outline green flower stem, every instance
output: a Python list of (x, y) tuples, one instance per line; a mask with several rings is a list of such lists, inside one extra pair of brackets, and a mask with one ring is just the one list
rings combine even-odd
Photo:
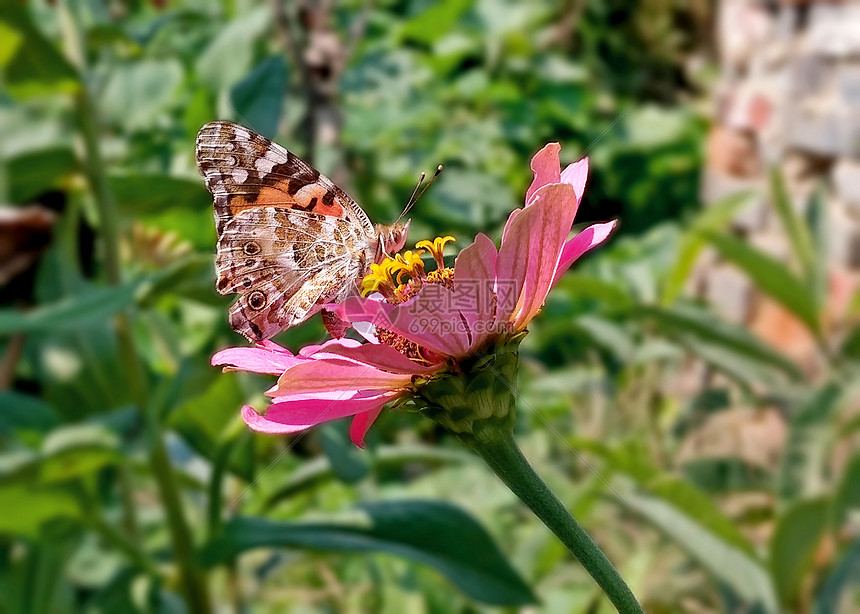
[(150, 463), (159, 488), (165, 511), (174, 551), (174, 555), (180, 570), (182, 587), (186, 596), (190, 613), (195, 614), (207, 614), (212, 611), (205, 575), (196, 563), (194, 546), (190, 530), (186, 520), (175, 474), (161, 436), (156, 434), (150, 455)]
[(630, 589), (605, 554), (536, 473), (518, 447), (511, 432), (503, 427), (489, 437), (477, 435), (469, 444), (483, 458), (494, 472), (535, 514), (564, 544), (595, 580), (621, 614), (640, 613), (644, 612)]
[(418, 381), (413, 401), (421, 413), (434, 420), (481, 456), (496, 474), (538, 517), (562, 542), (581, 563), (609, 598), (620, 614), (643, 614), (643, 610), (625, 582), (603, 552), (535, 472), (518, 448), (513, 436), (516, 408), (516, 392), (511, 382), (517, 382), (518, 366), (518, 346), (525, 333), (520, 333), (507, 338), (502, 337), (493, 345), (472, 356), (459, 361), (456, 369), (424, 381)]

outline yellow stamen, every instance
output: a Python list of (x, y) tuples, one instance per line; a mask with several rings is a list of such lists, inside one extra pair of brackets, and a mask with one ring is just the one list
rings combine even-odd
[[(454, 240), (452, 236), (436, 237), (433, 241), (420, 241), (416, 246), (416, 250), (385, 257), (381, 263), (371, 265), (370, 273), (361, 281), (360, 292), (364, 297), (373, 292), (380, 292), (389, 303), (396, 304), (404, 302), (416, 295), (426, 282), (444, 285), (450, 289), (452, 285), (452, 271), (444, 266), (443, 252), (445, 244)], [(432, 254), (436, 262), (437, 270), (427, 273), (422, 256), (425, 248)]]
[(379, 264), (375, 263), (371, 264), (371, 271), (362, 281), (360, 290), (362, 295), (366, 296), (371, 293), (376, 291), (381, 292), (385, 297), (393, 296), (396, 290), (396, 285), (392, 276), (392, 265), (396, 263), (392, 260), (388, 259)]
[(397, 254), (391, 265), (392, 272), (396, 273), (396, 277), (398, 285), (403, 285), (403, 275), (408, 275), (412, 280), (419, 281), (425, 276), (425, 272), (423, 260), (420, 256), (424, 251), (419, 249), (415, 252), (407, 251), (403, 254)]
[(427, 274), (425, 282), (431, 284), (437, 284), (445, 287), (449, 290), (453, 290), (454, 287), (453, 282), (453, 277), (454, 269), (449, 267), (448, 268), (438, 269)]
[(443, 252), (444, 252), (444, 246), (449, 242), (455, 241), (455, 238), (451, 236), (436, 237), (432, 242), (428, 240), (424, 240), (420, 241), (416, 244), (416, 248), (426, 248), (434, 258), (436, 262), (438, 271), (445, 268)]

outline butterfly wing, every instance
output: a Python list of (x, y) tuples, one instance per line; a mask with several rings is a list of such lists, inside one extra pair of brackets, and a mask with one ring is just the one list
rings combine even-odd
[(230, 310), (231, 327), (253, 342), (266, 339), (305, 320), (319, 310), (321, 304), (344, 297), (353, 290), (362, 275), (376, 236), (372, 223), (357, 203), (325, 176), (293, 154), (259, 134), (230, 122), (212, 122), (203, 127), (197, 137), (197, 163), (209, 190), (213, 194), (218, 244), (216, 287), (221, 294), (239, 293), (240, 297)]
[(245, 210), (228, 220), (218, 240), (216, 263), (217, 289), (222, 294), (239, 293), (240, 297), (230, 310), (230, 321), (232, 328), (252, 341), (261, 341), (303, 321), (318, 311), (323, 303), (339, 300), (354, 289), (358, 277), (363, 274), (366, 258), (362, 245), (362, 235), (355, 226), (339, 218), (293, 209), (265, 207)]
[(367, 215), (355, 201), (329, 179), (297, 156), (270, 140), (246, 128), (229, 122), (218, 121), (205, 124), (198, 134), (196, 148), (197, 165), (215, 202), (216, 229), (220, 234), (226, 222), (243, 211), (258, 207), (274, 206), (297, 209), (344, 219), (364, 229), (368, 235), (373, 235), (373, 225)]

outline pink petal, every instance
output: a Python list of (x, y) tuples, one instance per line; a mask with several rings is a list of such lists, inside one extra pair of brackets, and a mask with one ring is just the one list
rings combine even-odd
[(397, 374), (385, 372), (368, 365), (339, 360), (309, 359), (293, 366), (281, 375), (275, 387), (265, 393), (269, 396), (279, 397), (300, 394), (314, 394), (337, 391), (368, 391), (385, 392), (403, 389), (411, 383), (411, 374)]
[(588, 227), (571, 239), (565, 243), (562, 253), (557, 266), (552, 284), (555, 285), (561, 277), (578, 258), (588, 251), (604, 242), (610, 235), (618, 223), (615, 221), (605, 223), (592, 225)]
[(365, 444), (364, 439), (368, 430), (382, 411), (383, 407), (381, 405), (379, 408), (356, 414), (350, 426), (350, 437), (355, 445), (363, 449), (365, 448)]
[(574, 189), (576, 193), (576, 200), (577, 208), (581, 200), (585, 190), (585, 185), (587, 180), (589, 168), (589, 163), (588, 158), (584, 158), (569, 165), (561, 173), (560, 182), (571, 185)]
[[(538, 189), (549, 184), (561, 182), (559, 154), (561, 148), (559, 143), (552, 142), (546, 145), (533, 157), (530, 164), (534, 177), (532, 182), (526, 193), (525, 202), (526, 208), (532, 204), (533, 198)], [(503, 243), (514, 221), (524, 209), (518, 209), (511, 212), (502, 233)]]
[(573, 187), (567, 184), (552, 184), (542, 188), (536, 193), (531, 205), (518, 216), (503, 241), (498, 255), (496, 291), (498, 297), (497, 322), (511, 321), (515, 330), (522, 330), (541, 308), (551, 287), (561, 252), (573, 222), (576, 195)]
[[(370, 322), (364, 322), (352, 321), (351, 324), (352, 328), (363, 338), (367, 341), (373, 344), (379, 344), (380, 342), (376, 335), (376, 327)], [(384, 296), (379, 292), (374, 292), (365, 297), (370, 300), (385, 301)]]
[(546, 185), (561, 182), (559, 154), (561, 148), (559, 143), (554, 142), (546, 145), (532, 158), (530, 166), (534, 174), (534, 179), (527, 191), (525, 200), (526, 208), (530, 205), (537, 190)]
[(385, 344), (363, 344), (356, 346), (339, 346), (335, 344), (331, 344), (315, 353), (313, 357), (317, 359), (323, 358), (346, 359), (353, 362), (371, 366), (383, 371), (400, 374), (425, 374), (435, 372), (439, 367), (422, 365), (411, 360), (401, 353)]
[(395, 327), (390, 329), (441, 355), (454, 356), (464, 355), (470, 349), (470, 334), (468, 323), (460, 311), (461, 306), (456, 293), (438, 284), (425, 284), (418, 296), (409, 302), (398, 305), (392, 314)]
[(524, 209), (514, 209), (510, 214), (505, 224), (502, 235), (502, 241), (503, 243), (514, 221), (518, 215), (524, 211)]
[(285, 353), (289, 355), (293, 355), (288, 349), (281, 346), (268, 339), (256, 343), (257, 347), (262, 347), (269, 350), (279, 352)]
[(320, 344), (305, 346), (299, 350), (299, 356), (306, 357), (310, 356), (318, 352), (322, 351), (331, 346), (343, 346), (356, 347), (361, 345), (361, 342), (351, 339), (332, 339)]
[(455, 287), (466, 280), (478, 282), (490, 281), (495, 280), (498, 252), (492, 240), (485, 234), (479, 233), (473, 242), (459, 253), (455, 261), (454, 275)]
[(372, 323), (366, 322), (352, 322), (352, 328), (363, 338), (371, 344), (379, 344), (380, 342), (377, 337), (377, 332), (376, 328)]
[(260, 415), (249, 406), (243, 406), (241, 414), (243, 419), (250, 428), (256, 431), (270, 433), (292, 433), (304, 430), (320, 423), (379, 409), (387, 402), (395, 398), (397, 394), (344, 393), (341, 399), (288, 399), (274, 403), (268, 407), (265, 415)]
[(460, 355), (469, 348), (468, 332), (461, 321), (460, 315), (453, 304), (453, 294), (442, 286), (429, 284), (424, 286), (418, 296), (408, 302), (396, 305), (351, 296), (337, 306), (341, 316), (351, 321), (371, 322), (378, 327), (391, 331), (437, 354), (444, 355)]
[(279, 375), (292, 366), (304, 360), (294, 356), (288, 351), (278, 346), (278, 350), (268, 349), (264, 347), (243, 347), (227, 348), (216, 353), (210, 361), (213, 366), (225, 365), (224, 371), (240, 370), (266, 374)]
[(472, 334), (471, 348), (478, 347), (491, 333), (495, 296), (494, 291), (498, 253), (494, 243), (484, 234), (479, 234), (471, 245), (462, 250), (456, 258), (454, 270), (454, 300), (460, 307), (460, 312), (466, 319)]

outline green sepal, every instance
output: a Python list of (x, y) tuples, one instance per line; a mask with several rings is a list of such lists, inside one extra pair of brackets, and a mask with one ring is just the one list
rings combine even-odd
[(518, 348), (523, 335), (517, 335), (513, 338), (501, 340), (478, 354), (459, 361), (457, 370), (445, 372), (419, 384), (414, 400), (422, 414), (442, 425), (445, 429), (459, 437), (470, 448), (475, 441), (491, 441), (512, 430), (516, 419), (516, 381), (518, 366)]

